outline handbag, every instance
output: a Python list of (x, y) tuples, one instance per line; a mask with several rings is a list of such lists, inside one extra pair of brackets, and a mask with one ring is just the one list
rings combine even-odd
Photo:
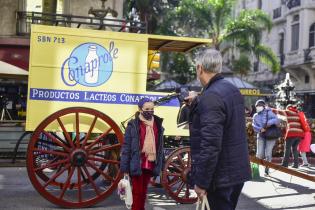
[(198, 197), (198, 200), (196, 204), (196, 210), (210, 210), (210, 208), (208, 200), (206, 195), (204, 195), (201, 201)]
[(120, 180), (118, 184), (118, 188), (117, 188), (120, 199), (125, 201), (125, 206), (126, 204), (127, 209), (130, 209), (132, 205), (133, 202), (132, 191), (130, 183), (130, 179), (128, 175), (124, 175), (123, 179)]
[(262, 133), (261, 132), (261, 137), (262, 137), (267, 140), (272, 140), (280, 138), (282, 134), (281, 129), (276, 125), (271, 125), (271, 126), (267, 128), (268, 116), (268, 110), (267, 112), (267, 117), (266, 121), (265, 126), (266, 131)]

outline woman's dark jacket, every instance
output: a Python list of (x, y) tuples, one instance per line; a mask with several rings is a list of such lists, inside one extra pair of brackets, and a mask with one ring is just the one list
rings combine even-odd
[(246, 136), (244, 99), (240, 92), (236, 87), (226, 80), (219, 74), (212, 78), (204, 89), (201, 95), (195, 100), (191, 106), (190, 119), (190, 138), (192, 161), (192, 182), (203, 189), (212, 189), (218, 187), (228, 187), (234, 185), (243, 183), (251, 178), (249, 160), (248, 145)]
[[(126, 130), (123, 144), (121, 154), (120, 169), (122, 173), (128, 173), (132, 176), (138, 176), (142, 174), (141, 163), (140, 139), (140, 120), (137, 116), (136, 118), (129, 121)], [(153, 176), (159, 176), (161, 171), (164, 159), (163, 148), (163, 137), (164, 129), (162, 126), (162, 119), (154, 115), (154, 120), (157, 126), (158, 130), (158, 139), (156, 139), (158, 142), (156, 149), (156, 157), (155, 166), (153, 170)]]

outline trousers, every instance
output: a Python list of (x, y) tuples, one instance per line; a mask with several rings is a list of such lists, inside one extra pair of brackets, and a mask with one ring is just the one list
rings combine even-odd
[(216, 190), (207, 191), (207, 196), (210, 207), (211, 210), (235, 210), (235, 209), (237, 205), (238, 199), (243, 187), (244, 183), (239, 184), (235, 185), (229, 187), (219, 188), (214, 189)]
[[(267, 161), (271, 162), (272, 158), (272, 151), (276, 141), (276, 139), (272, 140), (267, 140), (261, 137), (258, 137), (257, 140), (257, 149), (256, 156), (261, 159), (265, 159)], [(267, 167), (265, 167), (265, 173), (269, 174), (269, 168)]]
[(143, 173), (139, 176), (133, 176), (131, 177), (132, 185), (132, 191), (133, 199), (132, 210), (145, 210), (145, 204), (147, 193), (148, 184), (149, 184), (152, 174), (152, 172), (148, 170), (143, 169), (142, 172)]
[(299, 154), (297, 150), (297, 147), (300, 141), (300, 137), (290, 137), (285, 140), (285, 151), (283, 160), (282, 165), (286, 167), (288, 167), (289, 160), (291, 153), (291, 149), (292, 147), (292, 151), (294, 160), (294, 167), (298, 168), (299, 159), (298, 161), (298, 156)]

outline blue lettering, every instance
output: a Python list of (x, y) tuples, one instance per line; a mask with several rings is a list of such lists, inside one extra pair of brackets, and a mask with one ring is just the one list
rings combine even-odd
[(72, 61), (70, 60), (74, 60), (73, 62), (75, 65), (78, 61), (79, 60), (75, 57), (70, 57), (66, 59), (62, 65), (61, 70), (61, 77), (64, 83), (69, 86), (75, 86), (77, 83), (75, 76), (75, 72), (71, 69), (69, 67), (69, 72), (68, 77), (70, 81), (75, 81), (75, 83), (71, 84), (66, 81), (65, 77), (64, 73), (65, 75), (65, 67), (66, 63)]

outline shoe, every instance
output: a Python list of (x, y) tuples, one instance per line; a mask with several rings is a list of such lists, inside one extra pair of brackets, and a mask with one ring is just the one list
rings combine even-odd
[(310, 167), (310, 164), (306, 163), (305, 163), (300, 166), (302, 167)]
[(282, 167), (284, 167), (288, 168), (288, 165), (284, 164), (281, 164)]
[(267, 167), (266, 166), (264, 176), (269, 176), (269, 168)]
[(298, 169), (300, 167), (298, 165), (295, 165), (291, 167), (294, 168)]

